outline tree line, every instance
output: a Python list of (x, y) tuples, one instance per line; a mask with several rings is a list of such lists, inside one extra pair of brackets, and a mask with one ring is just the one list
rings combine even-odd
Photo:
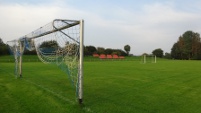
[[(91, 46), (84, 46), (84, 55), (87, 56), (91, 56), (96, 53), (97, 54), (116, 54), (120, 56), (126, 56), (128, 55), (130, 50), (130, 46), (129, 45), (125, 45), (124, 48), (125, 51), (124, 51), (120, 49), (113, 49), (109, 48), (105, 49), (104, 47), (98, 47), (96, 48), (95, 46), (89, 45)], [(59, 47), (59, 43), (58, 45), (57, 41), (47, 41), (43, 42), (40, 46), (40, 48), (57, 48)], [(69, 42), (66, 42), (66, 46), (71, 45), (73, 44), (69, 44)]]
[[(121, 56), (128, 56), (131, 49), (130, 45), (126, 45), (124, 46), (124, 50), (120, 49), (116, 49), (100, 47), (96, 47), (91, 45), (89, 46), (84, 46), (84, 55), (87, 56), (91, 56), (95, 53), (100, 54), (115, 54)], [(4, 43), (2, 39), (0, 37), (0, 55), (8, 55), (10, 54), (8, 45)], [(58, 43), (55, 41), (47, 41), (43, 42), (40, 46), (40, 48), (55, 48), (59, 47)], [(158, 57), (162, 57), (163, 55), (163, 49), (162, 51), (159, 47), (159, 49), (155, 49), (152, 53)], [(25, 49), (24, 54), (25, 55), (37, 55), (36, 50), (30, 51)]]
[[(162, 49), (159, 48), (152, 51), (152, 54), (157, 56), (158, 57), (162, 57), (170, 59), (176, 59), (197, 60), (201, 60), (201, 39), (200, 34), (192, 31), (186, 31), (180, 36), (178, 38), (177, 42), (174, 43), (171, 49), (171, 51), (170, 53), (166, 53), (164, 54)], [(95, 53), (100, 54), (116, 54), (120, 56), (128, 56), (131, 48), (130, 47), (129, 45), (125, 45), (124, 48), (124, 50), (120, 49), (114, 49), (108, 48), (91, 46), (91, 45), (89, 46), (84, 46), (84, 55), (87, 56), (91, 56)], [(3, 42), (1, 38), (0, 39), (0, 55), (8, 55), (9, 53), (9, 47)], [(52, 40), (51, 42), (46, 41), (48, 42), (42, 42), (44, 43), (40, 46), (43, 47), (58, 47), (58, 45), (56, 41), (55, 40), (53, 44)], [(36, 55), (36, 51), (29, 51), (27, 50), (23, 53), (26, 55)]]
[(85, 46), (84, 49), (84, 55), (87, 56), (91, 56), (96, 53), (97, 54), (115, 54), (121, 56), (128, 56), (129, 54), (130, 49), (129, 52), (127, 48), (125, 51), (124, 51), (120, 49), (116, 49), (106, 48), (106, 49), (102, 47), (97, 47), (97, 48), (94, 46)]
[(201, 60), (201, 41), (200, 34), (198, 33), (196, 33), (192, 31), (186, 31), (183, 35), (179, 36), (179, 37), (177, 42), (173, 44), (171, 51), (171, 57), (174, 59), (181, 59), (190, 60), (192, 59), (197, 60)]
[[(130, 47), (129, 45), (125, 45), (124, 48), (125, 51), (124, 51), (120, 49), (116, 49), (106, 48), (106, 49), (102, 47), (97, 47), (97, 48), (94, 46), (84, 46), (84, 55), (87, 56), (91, 56), (95, 53), (100, 54), (115, 54), (121, 56), (128, 56), (131, 48)], [(40, 46), (40, 48), (58, 48), (59, 46), (59, 44), (55, 41), (47, 41), (43, 42)], [(8, 55), (10, 54), (9, 50), (9, 46), (3, 42), (1, 38), (0, 39), (0, 55)], [(37, 50), (29, 51), (25, 49), (24, 54), (25, 55), (35, 55), (37, 54), (36, 51)]]
[(187, 60), (201, 60), (201, 39), (200, 34), (189, 30), (189, 31), (184, 32), (180, 37), (179, 35), (177, 42), (174, 43), (171, 49), (171, 52), (169, 53), (165, 53), (163, 56), (163, 51), (159, 48), (160, 49), (155, 49), (152, 53), (158, 57), (163, 57), (169, 59)]

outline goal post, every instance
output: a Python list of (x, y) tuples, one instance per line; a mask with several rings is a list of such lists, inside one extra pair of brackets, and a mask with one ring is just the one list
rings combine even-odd
[(40, 60), (44, 63), (51, 64), (55, 64), (67, 74), (73, 86), (75, 87), (76, 95), (80, 104), (83, 102), (83, 59), (84, 49), (83, 45), (84, 41), (84, 20), (73, 20), (57, 19), (53, 20), (53, 21), (38, 29), (33, 31), (30, 33), (15, 40), (9, 41), (7, 43), (9, 46), (11, 52), (14, 56), (15, 60), (15, 73), (16, 77), (22, 77), (22, 61), (23, 61), (22, 57), (25, 50), (30, 50), (28, 51), (36, 50), (37, 55)]
[(154, 59), (153, 63), (156, 63), (157, 59), (156, 55), (152, 56), (155, 58), (152, 59)]
[[(22, 55), (18, 56), (20, 57), (19, 60), (19, 76), (22, 77)], [(20, 52), (21, 54), (23, 50), (22, 49), (22, 44), (20, 43), (19, 47), (20, 45)]]
[(142, 64), (146, 64), (146, 56), (148, 55), (144, 54), (141, 56), (141, 62)]
[(84, 49), (83, 42), (84, 44), (83, 40), (84, 42), (84, 36), (83, 38), (84, 34), (84, 21), (82, 20), (80, 20), (80, 26), (81, 24), (80, 29), (80, 59), (79, 63), (80, 61), (79, 69), (80, 67), (79, 74), (79, 80), (78, 78), (79, 82), (78, 80), (79, 86), (78, 95), (79, 103), (81, 104), (83, 100), (82, 101), (83, 97), (83, 63)]

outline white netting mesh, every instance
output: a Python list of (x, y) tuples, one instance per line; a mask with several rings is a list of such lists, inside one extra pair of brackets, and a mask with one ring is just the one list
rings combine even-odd
[[(61, 69), (67, 73), (73, 85), (73, 86), (77, 87), (78, 78), (79, 62), (80, 32), (80, 26), (79, 21), (63, 20), (58, 20), (58, 19), (26, 35), (18, 40), (15, 40), (7, 42), (10, 48), (11, 52), (15, 57), (16, 65), (15, 70), (19, 70), (18, 69), (18, 67), (19, 59), (18, 61), (19, 56), (23, 54), (25, 48), (30, 51), (35, 49), (40, 60), (45, 63), (53, 63), (58, 65)], [(16, 71), (15, 75), (16, 73), (17, 75), (18, 71)], [(20, 44), (21, 46), (22, 44), (21, 49), (20, 48)]]

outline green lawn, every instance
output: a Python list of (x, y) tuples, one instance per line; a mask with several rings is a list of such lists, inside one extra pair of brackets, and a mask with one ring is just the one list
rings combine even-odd
[(84, 64), (84, 103), (82, 107), (78, 105), (75, 98), (75, 92), (66, 74), (53, 65), (47, 65), (40, 62), (28, 62), (23, 63), (23, 79), (16, 79), (14, 75), (14, 63), (0, 62), (0, 113), (65, 113), (63, 112), (72, 113), (83, 113), (87, 112), (96, 113), (200, 113), (201, 111), (201, 69), (201, 61), (188, 61), (166, 60), (158, 60), (156, 64), (153, 63), (141, 64), (139, 60), (107, 61), (109, 60), (90, 60), (86, 57)]

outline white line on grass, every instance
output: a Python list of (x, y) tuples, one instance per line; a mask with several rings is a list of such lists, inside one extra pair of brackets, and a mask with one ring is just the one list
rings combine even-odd
[(25, 81), (32, 84), (37, 86), (38, 87), (39, 87), (48, 92), (61, 99), (65, 101), (71, 103), (69, 104), (74, 104), (76, 103), (71, 100), (62, 96), (57, 93), (56, 93), (53, 91), (47, 88), (42, 86), (43, 85), (37, 84), (29, 80), (25, 79), (24, 78)]
[[(48, 92), (61, 99), (73, 105), (77, 104), (73, 101), (60, 95), (57, 93), (56, 93), (53, 91), (49, 89), (44, 87), (41, 85), (35, 83), (31, 81), (24, 78), (25, 81), (38, 87), (39, 87)], [(93, 113), (93, 112), (90, 108), (86, 107), (83, 107), (83, 110), (87, 112)], [(13, 76), (13, 73), (9, 72), (11, 71), (4, 70), (0, 68), (0, 70), (6, 73), (8, 74), (6, 75), (10, 75)]]
[[(41, 85), (35, 83), (26, 79), (24, 79), (25, 81), (32, 84), (37, 86), (50, 93), (54, 95), (55, 96), (56, 96), (61, 99), (71, 104), (75, 105), (76, 103), (73, 101), (60, 95), (57, 93), (56, 93), (53, 91), (49, 89), (44, 87)], [(83, 107), (83, 110), (87, 112), (93, 113), (93, 112), (90, 108), (86, 107)]]

